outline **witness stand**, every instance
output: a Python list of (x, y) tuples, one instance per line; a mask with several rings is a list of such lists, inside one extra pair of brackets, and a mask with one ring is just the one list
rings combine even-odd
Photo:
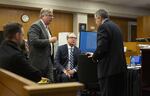
[(83, 88), (83, 84), (77, 82), (67, 83), (61, 83), (45, 84), (38, 84), (27, 79), (13, 73), (3, 69), (0, 69), (0, 96), (77, 96), (77, 94), (78, 90), (82, 90)]

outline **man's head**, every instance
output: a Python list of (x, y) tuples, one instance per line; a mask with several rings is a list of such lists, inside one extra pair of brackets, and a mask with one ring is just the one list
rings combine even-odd
[(53, 9), (43, 8), (42, 10), (41, 8), (40, 14), (40, 18), (44, 21), (45, 25), (49, 25), (53, 18), (54, 18), (53, 15)]
[(11, 40), (17, 42), (15, 43), (19, 43), (22, 42), (24, 33), (23, 29), (21, 24), (17, 23), (10, 23), (6, 24), (3, 28), (4, 34), (5, 39)]
[(100, 26), (102, 24), (102, 20), (106, 18), (109, 18), (107, 11), (106, 11), (103, 9), (99, 9), (95, 14), (95, 18), (97, 26)]
[(70, 46), (75, 46), (76, 44), (77, 38), (75, 34), (73, 33), (69, 33), (67, 36), (67, 41)]

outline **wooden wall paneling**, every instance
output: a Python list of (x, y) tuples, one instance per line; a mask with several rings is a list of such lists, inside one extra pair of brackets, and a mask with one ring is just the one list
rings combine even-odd
[[(118, 25), (122, 31), (124, 40), (125, 41), (129, 40), (128, 39), (128, 22), (131, 21), (135, 21), (136, 23), (136, 19), (129, 18), (125, 18), (121, 17), (110, 16), (110, 19), (116, 23), (117, 25), (118, 23)], [(88, 28), (89, 32), (91, 29), (90, 28), (91, 26), (95, 26), (96, 29), (95, 18), (94, 20), (94, 15), (89, 14), (88, 17)]]
[[(88, 31), (96, 31), (97, 27), (96, 29), (97, 26), (96, 25), (95, 18), (94, 20), (94, 15), (90, 15), (89, 13), (88, 18)], [(95, 29), (91, 29), (91, 27), (95, 27), (95, 28)]]
[[(73, 14), (69, 14), (67, 15), (67, 18), (64, 19), (68, 21), (65, 23), (66, 24), (66, 31), (73, 32)], [(68, 19), (67, 18), (68, 18)]]
[[(39, 12), (38, 14), (38, 11), (35, 11), (23, 9), (19, 9), (13, 8), (15, 9), (11, 8), (0, 8), (0, 12), (2, 13), (0, 16), (0, 30), (3, 30), (3, 25), (4, 25), (9, 22), (18, 22), (22, 24), (25, 32), (25, 38), (27, 38), (27, 33), (29, 29), (29, 28), (34, 21), (37, 20)], [(24, 23), (21, 21), (21, 16), (22, 14), (26, 14), (29, 15), (30, 20), (28, 21), (30, 22)]]
[(137, 18), (137, 38), (139, 38), (144, 37), (144, 33), (142, 29), (143, 29), (143, 20), (142, 16), (141, 16)]
[[(27, 33), (29, 29), (32, 24), (33, 23), (40, 18), (39, 17), (40, 10), (26, 9), (14, 8), (10, 8), (0, 7), (0, 13), (1, 11), (0, 20), (0, 28), (1, 32), (3, 29), (3, 25), (4, 25), (9, 22), (13, 22), (11, 21), (22, 23), (24, 28), (25, 33), (24, 34), (26, 40), (27, 36)], [(71, 13), (61, 12), (57, 11), (59, 12), (54, 12), (54, 14), (55, 18), (53, 20), (50, 25), (50, 28), (52, 32), (53, 36), (57, 36), (59, 32), (63, 32), (65, 31), (69, 32), (73, 32), (73, 14)], [(21, 16), (22, 14), (26, 14), (29, 15), (30, 20), (28, 21), (30, 22), (24, 23), (21, 21)]]
[(118, 25), (120, 28), (122, 32), (124, 41), (127, 41), (128, 39), (128, 23), (130, 20), (131, 19), (124, 18), (114, 17), (110, 17), (112, 21), (114, 21), (117, 25), (118, 23)]
[(143, 28), (144, 26), (143, 32), (145, 33), (145, 37), (150, 37), (150, 16), (144, 16), (143, 19)]
[(138, 33), (137, 31), (137, 37), (139, 38), (143, 38), (150, 37), (150, 16), (141, 16), (137, 18), (137, 27), (138, 25), (137, 29)]
[(61, 32), (66, 32), (64, 31), (69, 32), (73, 32), (73, 14), (71, 13), (60, 13), (56, 12), (58, 13), (54, 13), (54, 18), (50, 25), (51, 29), (52, 32), (54, 36), (58, 36), (58, 33)]

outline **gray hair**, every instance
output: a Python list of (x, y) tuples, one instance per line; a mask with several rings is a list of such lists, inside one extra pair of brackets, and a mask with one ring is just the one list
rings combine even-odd
[(53, 9), (43, 8), (42, 8), (40, 12), (40, 18), (44, 16), (53, 14)]
[(67, 39), (71, 37), (76, 38), (78, 37), (73, 33), (68, 33), (67, 35)]
[(107, 11), (103, 9), (99, 9), (97, 12), (96, 10), (95, 17), (99, 17), (100, 16), (105, 19), (105, 18), (109, 18), (108, 12)]

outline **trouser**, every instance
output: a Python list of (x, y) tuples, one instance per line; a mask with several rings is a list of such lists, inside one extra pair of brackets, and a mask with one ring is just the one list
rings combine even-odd
[(41, 69), (42, 77), (45, 77), (49, 79), (49, 83), (53, 83), (54, 81), (53, 68), (53, 63), (51, 61), (51, 57), (48, 62), (49, 62), (46, 68), (42, 70)]
[(100, 96), (127, 96), (127, 77), (126, 73), (120, 73), (115, 75), (114, 75), (104, 78), (99, 79), (100, 89)]

